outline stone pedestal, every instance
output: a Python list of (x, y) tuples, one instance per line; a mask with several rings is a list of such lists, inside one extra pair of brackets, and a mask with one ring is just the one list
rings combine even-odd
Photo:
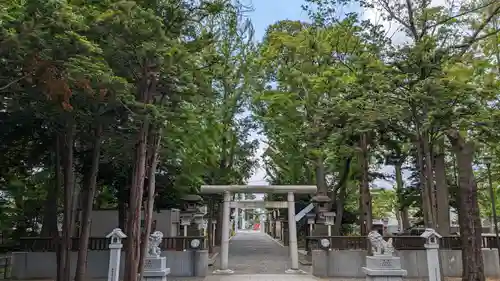
[(366, 281), (402, 281), (405, 276), (407, 275), (407, 271), (401, 268), (401, 262), (399, 257), (395, 257), (391, 255), (378, 255), (374, 256), (366, 256), (366, 267), (361, 268), (366, 275)]
[(164, 257), (146, 257), (144, 266), (143, 281), (167, 281), (167, 276), (170, 272), (170, 268), (166, 268), (166, 258)]

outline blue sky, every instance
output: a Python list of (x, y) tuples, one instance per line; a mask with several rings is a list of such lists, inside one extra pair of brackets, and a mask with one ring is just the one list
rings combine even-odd
[(277, 21), (286, 19), (293, 20), (307, 20), (307, 13), (302, 10), (301, 6), (306, 1), (302, 0), (253, 0), (251, 1), (254, 11), (249, 15), (255, 28), (255, 38), (260, 41), (264, 35), (267, 27)]
[[(244, 0), (243, 3), (252, 5), (254, 11), (248, 15), (252, 21), (255, 31), (255, 37), (260, 42), (268, 26), (280, 20), (308, 20), (307, 12), (302, 10), (301, 5), (305, 4), (305, 0)], [(265, 178), (265, 170), (260, 167), (248, 181), (248, 185), (264, 185), (268, 184)], [(254, 133), (252, 138), (261, 140), (259, 150), (256, 156), (259, 160), (265, 148), (265, 137)], [(377, 186), (387, 188), (391, 188), (393, 184), (383, 181), (376, 181), (373, 183)], [(385, 173), (394, 173), (393, 167), (385, 166), (378, 171)], [(342, 13), (355, 10), (351, 5), (351, 8), (340, 9), (338, 16)], [(375, 19), (372, 14), (364, 13), (362, 17), (366, 18)]]

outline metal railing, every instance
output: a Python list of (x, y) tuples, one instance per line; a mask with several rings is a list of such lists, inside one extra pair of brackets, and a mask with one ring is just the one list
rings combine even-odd
[[(60, 238), (42, 237), (26, 237), (20, 239), (19, 244), (12, 249), (14, 251), (41, 252), (55, 252)], [(197, 239), (200, 241), (200, 245), (197, 249), (206, 249), (205, 237), (201, 236), (178, 236), (176, 237), (164, 237), (160, 247), (163, 250), (178, 251), (189, 250), (190, 248), (191, 241)], [(109, 250), (110, 239), (103, 237), (90, 237), (89, 239), (88, 250), (97, 251), (105, 251)], [(72, 238), (70, 247), (71, 251), (79, 251), (79, 238)], [(125, 242), (126, 238), (122, 240)]]

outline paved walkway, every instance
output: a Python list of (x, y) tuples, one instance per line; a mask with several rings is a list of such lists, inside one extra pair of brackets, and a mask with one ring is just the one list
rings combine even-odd
[[(230, 240), (229, 253), (229, 269), (233, 270), (235, 275), (250, 274), (284, 274), (286, 269), (290, 269), (290, 261), (288, 247), (284, 247), (267, 235), (259, 231), (240, 231)], [(307, 271), (308, 268), (301, 268)], [(247, 279), (250, 280), (257, 280), (255, 279)]]
[[(309, 275), (301, 275), (279, 274), (246, 274), (244, 275), (235, 275), (217, 276), (215, 275), (206, 277), (205, 281), (317, 281), (322, 280)], [(364, 280), (352, 280), (355, 281), (365, 281)], [(341, 280), (344, 281), (346, 280)]]

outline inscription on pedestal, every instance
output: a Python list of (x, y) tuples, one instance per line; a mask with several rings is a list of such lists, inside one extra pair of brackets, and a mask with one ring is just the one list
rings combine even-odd
[(162, 270), (165, 268), (166, 268), (166, 261), (165, 257), (161, 257), (159, 258), (146, 258), (144, 265), (144, 269), (147, 271), (151, 271)]
[(111, 278), (111, 280), (115, 280), (115, 269), (113, 268), (111, 268), (111, 274), (110, 272)]
[(406, 270), (401, 269), (401, 263), (399, 257), (379, 255), (377, 256), (366, 256), (366, 267), (361, 268), (365, 274), (366, 272), (366, 281), (402, 281), (402, 278), (408, 274)]
[(144, 266), (145, 269), (151, 269), (152, 267), (152, 261), (147, 259), (146, 260)]
[(392, 264), (392, 260), (390, 259), (382, 259), (380, 263), (380, 266), (383, 267), (390, 267), (394, 266)]
[(368, 256), (366, 260), (366, 267), (372, 269), (390, 270), (397, 269), (401, 269), (401, 264), (400, 259), (399, 257), (381, 256)]

